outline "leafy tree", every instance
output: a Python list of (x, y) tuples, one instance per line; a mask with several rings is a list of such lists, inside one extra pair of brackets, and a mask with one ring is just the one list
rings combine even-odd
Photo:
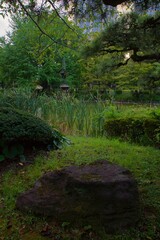
[(137, 63), (131, 62), (126, 66), (124, 66), (113, 71), (114, 75), (112, 78), (115, 82), (116, 83), (118, 88), (123, 89), (127, 89), (139, 91), (146, 91), (150, 92), (150, 96), (152, 93), (156, 93), (156, 92), (160, 85), (160, 76), (159, 78), (160, 64), (158, 63)]
[(124, 15), (115, 22), (110, 23), (106, 28), (95, 40), (91, 40), (87, 47), (84, 48), (83, 54), (88, 57), (93, 58), (97, 58), (102, 60), (98, 68), (99, 68), (102, 73), (99, 77), (102, 79), (106, 78), (106, 80), (109, 79), (112, 83), (121, 88), (127, 88), (138, 91), (142, 91), (146, 90), (149, 92), (150, 98), (158, 88), (160, 84), (160, 80), (158, 75), (159, 71), (160, 53), (160, 43), (159, 39), (160, 33), (159, 25), (160, 21), (160, 14), (158, 10), (153, 17), (146, 14), (140, 15), (136, 13), (132, 12), (128, 14)]
[[(109, 82), (114, 81), (119, 83), (119, 79), (123, 76), (124, 79), (122, 85), (128, 84), (127, 81), (131, 69), (138, 69), (140, 65), (138, 64), (133, 66), (133, 62), (140, 63), (144, 61), (153, 62), (159, 62), (159, 39), (158, 41), (159, 32), (158, 25), (160, 20), (160, 16), (157, 13), (152, 16), (146, 16), (148, 15), (140, 16), (133, 13), (128, 15), (109, 25), (103, 33), (89, 46), (85, 49), (86, 55), (91, 55), (92, 57), (100, 54), (101, 61), (95, 59), (93, 60), (87, 60), (87, 64), (86, 72), (82, 75), (86, 75), (89, 82), (91, 78), (99, 79), (99, 81)], [(103, 3), (107, 6), (116, 6), (123, 3), (130, 5), (130, 4), (134, 3), (134, 5), (139, 7), (143, 10), (151, 6), (158, 7), (159, 0), (108, 0), (98, 1), (100, 0), (92, 1), (84, 0), (83, 3), (79, 0), (75, 0), (73, 6), (73, 1), (69, 0), (61, 1), (66, 10), (65, 15), (60, 5), (55, 5), (56, 1), (52, 0), (45, 1), (45, 3), (37, 6), (34, 0), (23, 1), (19, 0), (12, 1), (2, 0), (0, 6), (3, 13), (9, 12), (12, 13), (16, 11), (22, 14), (29, 16), (32, 21), (34, 26), (41, 32), (42, 38), (48, 37), (54, 44), (62, 46), (67, 44), (65, 38), (57, 36), (55, 37), (51, 32), (47, 30), (45, 25), (39, 24), (39, 19), (41, 18), (42, 12), (46, 9), (50, 11), (54, 10), (55, 13), (62, 23), (70, 30), (75, 31), (75, 27), (68, 24), (64, 16), (80, 14), (81, 17), (88, 15), (90, 18), (90, 12), (94, 14), (96, 12), (100, 14), (102, 18), (106, 21), (106, 17), (109, 13), (108, 8), (103, 8)], [(132, 73), (132, 81), (131, 85), (137, 86), (140, 77)], [(128, 67), (124, 69), (125, 75), (122, 70), (116, 70), (115, 67), (124, 66), (129, 63)], [(46, 70), (50, 65), (50, 61), (44, 64)], [(94, 60), (98, 64), (96, 68), (93, 64)], [(33, 19), (33, 12), (38, 17)], [(69, 3), (72, 2), (72, 8), (71, 10)], [(101, 57), (105, 53), (106, 57)], [(83, 69), (83, 63), (80, 68)], [(38, 72), (41, 72), (41, 66), (40, 68)], [(7, 3), (4, 7), (3, 3)], [(82, 5), (82, 9), (78, 7)], [(111, 11), (115, 9), (111, 7)], [(48, 75), (47, 70), (44, 71)], [(51, 78), (48, 82), (52, 82)], [(69, 79), (73, 80), (70, 76)], [(43, 75), (41, 79), (44, 79)], [(71, 59), (67, 57), (66, 59)], [(78, 61), (82, 63), (79, 59)]]
[(107, 92), (112, 92), (113, 90), (117, 92), (122, 93), (122, 91), (128, 92), (125, 98), (129, 97), (136, 100), (145, 100), (158, 99), (159, 92), (160, 86), (160, 64), (156, 62), (154, 63), (149, 63), (143, 62), (139, 63), (131, 61), (126, 65), (122, 66), (118, 68), (113, 68), (108, 67), (109, 60), (107, 56), (101, 56), (99, 57), (92, 57), (88, 59), (87, 58), (86, 72), (84, 72), (85, 78), (85, 83), (84, 81), (85, 86), (90, 88), (91, 91), (96, 90), (108, 95)]
[[(46, 9), (54, 10), (63, 23), (71, 29), (71, 28), (65, 20), (64, 13), (72, 18), (76, 18), (78, 16), (84, 20), (87, 17), (91, 18), (93, 17), (97, 18), (97, 13), (100, 15), (104, 22), (107, 22), (106, 17), (110, 15), (110, 9), (112, 13), (114, 8), (103, 7), (105, 6), (103, 5), (115, 7), (119, 4), (124, 4), (129, 6), (132, 5), (140, 6), (140, 8), (145, 9), (151, 6), (151, 5), (155, 7), (159, 4), (159, 0), (82, 0), (84, 1), (78, 0), (59, 0), (61, 1), (53, 0), (40, 1), (32, 0), (15, 0), (11, 1), (7, 0), (2, 0), (0, 4), (0, 13), (4, 16), (8, 13), (12, 14), (16, 12), (20, 12), (25, 15), (29, 16), (40, 31), (45, 35), (51, 38), (51, 36), (46, 33), (45, 29), (41, 28), (38, 23), (32, 16), (33, 11), (37, 16), (40, 16), (43, 10)], [(56, 40), (52, 38), (53, 42)], [(74, 30), (73, 26), (71, 30)]]
[(61, 44), (62, 45), (58, 45), (46, 36), (42, 34), (32, 21), (27, 18), (22, 17), (13, 19), (13, 31), (9, 38), (7, 42), (2, 44), (0, 51), (1, 75), (1, 79), (5, 85), (12, 84), (10, 85), (17, 84), (15, 85), (24, 84), (30, 85), (41, 84), (45, 88), (55, 88), (59, 87), (61, 79), (62, 62), (65, 57), (67, 77), (66, 78), (69, 83), (74, 86), (80, 84), (82, 63), (79, 60), (79, 56), (77, 50), (80, 45), (80, 40), (82, 43), (83, 37), (80, 30), (76, 28), (77, 32), (76, 33), (72, 31), (69, 32), (67, 26), (62, 23), (55, 13), (48, 13), (44, 12), (43, 16), (39, 20), (39, 25), (44, 28), (45, 28), (48, 34), (56, 38), (62, 39)]

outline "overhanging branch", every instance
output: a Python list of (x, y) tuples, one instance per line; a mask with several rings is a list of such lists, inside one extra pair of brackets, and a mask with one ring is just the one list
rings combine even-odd
[(128, 49), (101, 49), (100, 52), (105, 53), (120, 53), (127, 52), (133, 50), (130, 48), (126, 48)]
[(56, 44), (61, 45), (61, 46), (69, 48), (69, 47), (61, 42), (56, 40), (53, 38), (43, 30), (37, 22), (36, 22), (32, 16), (27, 10), (21, 1), (22, 0), (17, 0), (22, 9), (25, 13), (32, 21), (36, 26), (42, 34), (46, 36)]
[(128, 0), (103, 0), (104, 4), (106, 5), (110, 5), (114, 7), (116, 7), (116, 6), (125, 2), (125, 3), (130, 1)]
[(120, 62), (116, 64), (111, 66), (113, 68), (119, 68), (119, 67), (127, 65), (129, 61), (131, 58), (132, 57), (128, 58), (123, 62)]
[(68, 25), (68, 23), (63, 19), (65, 18), (62, 18), (57, 9), (52, 1), (48, 0), (46, 1), (49, 2), (52, 7), (57, 15), (68, 28), (75, 32), (75, 30), (73, 28)]
[(131, 55), (131, 59), (136, 62), (151, 61), (158, 61), (159, 63), (160, 59), (160, 53), (156, 54), (151, 54), (140, 56), (136, 54)]
[(156, 18), (152, 17), (148, 19), (145, 21), (144, 22), (141, 27), (142, 28), (154, 28), (158, 26), (156, 25), (160, 25), (160, 16), (159, 16)]

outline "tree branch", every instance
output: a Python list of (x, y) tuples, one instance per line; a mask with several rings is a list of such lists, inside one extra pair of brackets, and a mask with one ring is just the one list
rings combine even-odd
[(55, 11), (57, 15), (68, 28), (75, 32), (75, 30), (71, 27), (69, 26), (67, 22), (63, 19), (54, 5), (52, 1), (48, 0), (45, 1), (48, 2), (49, 2), (51, 6), (52, 6)]
[(156, 18), (152, 17), (148, 19), (145, 21), (144, 22), (141, 27), (142, 28), (153, 28), (158, 27), (156, 26), (160, 24), (160, 16), (159, 16)]
[(128, 64), (128, 61), (132, 58), (130, 57), (131, 58), (127, 58), (125, 62), (121, 62), (116, 66), (118, 67), (123, 66)]
[(58, 41), (53, 38), (42, 29), (39, 25), (34, 19), (32, 16), (27, 10), (21, 1), (22, 0), (17, 0), (22, 9), (26, 14), (33, 22), (42, 34), (46, 36), (56, 44), (61, 45), (61, 46), (69, 48), (69, 47), (61, 42)]
[(100, 52), (111, 53), (120, 53), (127, 52), (133, 50), (130, 48), (126, 48), (128, 49), (104, 49), (100, 50)]
[(116, 7), (116, 6), (125, 2), (129, 2), (129, 0), (103, 0), (103, 3), (106, 5), (110, 5), (114, 7)]
[(132, 55), (131, 54), (131, 59), (136, 62), (149, 61), (160, 61), (160, 53), (156, 54), (151, 54), (140, 56), (135, 53)]

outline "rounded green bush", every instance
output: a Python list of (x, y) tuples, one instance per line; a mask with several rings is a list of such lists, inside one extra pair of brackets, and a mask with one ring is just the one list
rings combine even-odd
[(54, 150), (62, 148), (63, 144), (70, 144), (70, 140), (65, 137), (58, 131), (56, 129), (52, 129), (49, 125), (42, 120), (28, 113), (15, 109), (8, 107), (0, 107), (0, 162), (9, 159), (13, 159), (16, 157), (20, 157), (20, 159), (25, 158), (24, 154), (26, 154), (26, 152), (31, 153), (33, 149)]
[(49, 145), (53, 140), (53, 131), (51, 127), (46, 123), (42, 120), (28, 113), (18, 110), (10, 108), (0, 108), (0, 137), (1, 141), (8, 143), (19, 143), (25, 146), (27, 145), (40, 147)]

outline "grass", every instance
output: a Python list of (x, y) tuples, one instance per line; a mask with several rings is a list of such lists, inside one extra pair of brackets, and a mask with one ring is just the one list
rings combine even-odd
[[(160, 168), (159, 159), (160, 150), (149, 147), (138, 146), (120, 142), (117, 140), (108, 140), (104, 138), (78, 137), (70, 137), (72, 141), (72, 145), (68, 146), (61, 150), (53, 151), (47, 156), (41, 155), (36, 158), (33, 165), (16, 168), (6, 172), (0, 179), (1, 183), (0, 188), (0, 240), (27, 240), (31, 239), (38, 240), (45, 239), (82, 240), (137, 240), (158, 240), (160, 237), (160, 183), (159, 172)], [(85, 226), (79, 229), (76, 229), (66, 223), (60, 224), (56, 222), (21, 213), (15, 209), (15, 202), (18, 194), (32, 187), (34, 183), (44, 172), (61, 168), (68, 165), (75, 164), (77, 165), (90, 163), (101, 159), (117, 163), (131, 170), (137, 180), (141, 199), (141, 219), (136, 229), (132, 229), (122, 234), (113, 236), (105, 234), (104, 229), (103, 228), (97, 232), (90, 226)], [(51, 231), (52, 235), (47, 237), (43, 236), (47, 227)]]
[(56, 128), (61, 131), (65, 134), (73, 135), (81, 135), (98, 137), (104, 135), (104, 123), (107, 118), (113, 118), (125, 116), (146, 116), (150, 114), (154, 110), (160, 109), (160, 107), (132, 106), (110, 105), (108, 101), (99, 101), (95, 102), (92, 98), (88, 100), (78, 99), (74, 98), (74, 96), (62, 95), (62, 93), (57, 94), (52, 96), (48, 96), (43, 94), (37, 96), (34, 92), (28, 89), (24, 89), (7, 90), (0, 93), (0, 106), (8, 106), (20, 109), (26, 111), (30, 112), (35, 115), (43, 119)]

